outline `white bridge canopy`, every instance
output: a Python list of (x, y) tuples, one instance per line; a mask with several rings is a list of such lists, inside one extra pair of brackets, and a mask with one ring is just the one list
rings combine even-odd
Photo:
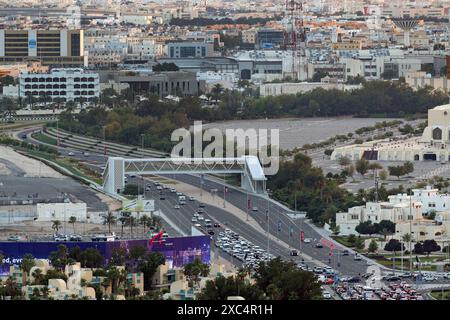
[(256, 193), (265, 193), (266, 181), (267, 179), (258, 158), (254, 156), (243, 156), (236, 158), (135, 158), (109, 157), (103, 175), (103, 185), (105, 192), (112, 194), (116, 194), (121, 192), (125, 186), (125, 174), (131, 174), (142, 175), (155, 174), (241, 174), (241, 186), (248, 191)]

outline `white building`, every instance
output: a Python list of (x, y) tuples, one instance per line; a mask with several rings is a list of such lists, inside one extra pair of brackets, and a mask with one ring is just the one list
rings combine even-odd
[(54, 101), (59, 97), (61, 102), (75, 101), (76, 102), (83, 102), (92, 101), (100, 96), (99, 80), (99, 74), (92, 72), (86, 72), (82, 69), (76, 68), (56, 68), (47, 73), (34, 73), (22, 72), (19, 77), (19, 97), (24, 98), (35, 97), (33, 98), (46, 97), (49, 101)]
[(85, 222), (87, 219), (87, 207), (86, 203), (72, 203), (38, 203), (36, 212), (37, 216), (37, 221), (54, 221), (52, 220), (69, 221), (70, 216), (74, 216), (78, 222)]
[(349, 208), (347, 212), (336, 213), (336, 225), (339, 226), (341, 235), (359, 234), (355, 229), (359, 224), (370, 220), (373, 223), (379, 223), (380, 221), (387, 220), (395, 223), (405, 221), (416, 220), (422, 218), (422, 204), (406, 195), (401, 194), (399, 195), (389, 196), (389, 202), (367, 202), (366, 205)]
[(443, 163), (450, 161), (450, 104), (434, 107), (428, 110), (428, 125), (424, 130), (422, 137), (395, 139), (386, 139), (367, 142), (360, 144), (352, 145), (336, 148), (331, 155), (331, 160), (337, 160), (345, 156), (352, 160), (357, 160), (364, 158), (369, 160), (388, 161), (439, 161)]

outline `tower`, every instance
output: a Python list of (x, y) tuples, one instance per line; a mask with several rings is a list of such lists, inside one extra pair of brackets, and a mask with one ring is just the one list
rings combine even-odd
[(410, 47), (410, 32), (413, 28), (417, 26), (419, 20), (415, 19), (392, 19), (392, 21), (396, 27), (401, 28), (404, 32), (404, 43), (405, 47)]

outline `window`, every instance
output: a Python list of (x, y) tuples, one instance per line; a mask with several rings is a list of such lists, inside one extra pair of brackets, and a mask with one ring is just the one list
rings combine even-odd
[(439, 128), (434, 128), (432, 131), (432, 138), (435, 140), (441, 140), (442, 138), (442, 130)]

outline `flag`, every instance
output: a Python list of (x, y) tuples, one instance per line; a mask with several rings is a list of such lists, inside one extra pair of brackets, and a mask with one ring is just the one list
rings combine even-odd
[(301, 231), (300, 236), (301, 243), (302, 241), (303, 243), (305, 238), (304, 231)]
[(247, 207), (249, 210), (251, 206), (251, 202), (249, 198), (247, 201)]

